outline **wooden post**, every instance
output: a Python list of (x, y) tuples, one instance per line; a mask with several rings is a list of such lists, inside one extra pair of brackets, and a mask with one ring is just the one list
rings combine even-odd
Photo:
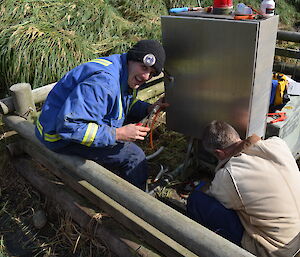
[(18, 83), (10, 87), (10, 89), (12, 96), (16, 114), (26, 119), (31, 122), (33, 122), (36, 116), (36, 108), (33, 99), (30, 84), (26, 83)]
[[(46, 98), (49, 93), (56, 84), (57, 83), (52, 83), (36, 89), (32, 90), (32, 94), (33, 100), (35, 104), (43, 102)], [(8, 98), (1, 99), (0, 102), (0, 113), (3, 114), (8, 114), (14, 111), (15, 109), (12, 97), (6, 97)]]

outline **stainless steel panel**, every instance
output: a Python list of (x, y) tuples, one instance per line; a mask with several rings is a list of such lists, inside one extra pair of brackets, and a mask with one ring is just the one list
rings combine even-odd
[(248, 127), (248, 134), (251, 135), (254, 133), (261, 136), (265, 136), (266, 124), (266, 115), (263, 115), (268, 112), (269, 101), (271, 92), (272, 70), (276, 42), (277, 32), (278, 16), (275, 16), (270, 19), (267, 19), (262, 22), (259, 22), (259, 31), (257, 41), (257, 50), (255, 64), (255, 69), (252, 93), (251, 98), (250, 120)]
[[(255, 72), (258, 43), (259, 23), (251, 21), (241, 21), (195, 17), (163, 16), (162, 21), (163, 43), (166, 50), (167, 58), (165, 66), (166, 70), (175, 80), (165, 79), (166, 95), (167, 100), (170, 104), (167, 114), (167, 124), (170, 129), (195, 137), (200, 137), (203, 127), (213, 119), (225, 120), (231, 124), (245, 137), (248, 133), (251, 106)], [(257, 130), (261, 136), (264, 129), (264, 123)], [(264, 107), (259, 116), (265, 117), (266, 111)]]

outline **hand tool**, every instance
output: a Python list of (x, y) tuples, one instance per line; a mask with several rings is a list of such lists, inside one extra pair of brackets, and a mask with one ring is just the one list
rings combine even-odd
[(188, 11), (199, 11), (204, 9), (201, 7), (183, 7), (181, 8), (172, 8), (168, 11), (171, 13), (187, 12)]
[(267, 116), (270, 117), (271, 117), (275, 120), (270, 121), (269, 123), (271, 124), (281, 121), (285, 120), (287, 118), (286, 113), (287, 112), (280, 112), (276, 113), (268, 113)]
[(141, 126), (150, 127), (150, 126), (152, 122), (152, 120), (155, 114), (159, 111), (160, 107), (159, 105), (156, 105), (152, 110), (146, 117), (136, 124), (137, 126)]

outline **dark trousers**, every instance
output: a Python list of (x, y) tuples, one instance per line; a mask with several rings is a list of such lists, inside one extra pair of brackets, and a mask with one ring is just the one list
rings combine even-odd
[(131, 142), (127, 142), (123, 143), (118, 143), (114, 146), (105, 147), (101, 148), (89, 147), (79, 144), (74, 143), (56, 151), (56, 152), (69, 155), (76, 155), (94, 161), (123, 178), (134, 185), (143, 190), (145, 190), (146, 181), (148, 176), (148, 168), (146, 159), (143, 150), (135, 144)]
[(236, 244), (240, 246), (242, 237), (244, 230), (239, 218), (234, 210), (227, 209), (219, 202), (215, 199), (209, 196), (201, 191), (194, 191), (188, 199), (187, 204), (187, 215), (192, 219), (209, 229), (215, 232), (221, 236)]

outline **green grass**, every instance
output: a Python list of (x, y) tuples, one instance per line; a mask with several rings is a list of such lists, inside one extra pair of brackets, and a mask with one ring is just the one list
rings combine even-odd
[(71, 31), (65, 30), (58, 28), (47, 22), (40, 23), (24, 22), (25, 23), (15, 25), (3, 30), (0, 34), (0, 45), (3, 55), (0, 56), (0, 66), (3, 71), (3, 78), (6, 85), (11, 85), (18, 81), (23, 82), (28, 81), (32, 83), (34, 88), (40, 86), (46, 81), (55, 81), (64, 73), (68, 70), (74, 67), (75, 63), (79, 63), (94, 56), (94, 50), (81, 36), (77, 35)]

